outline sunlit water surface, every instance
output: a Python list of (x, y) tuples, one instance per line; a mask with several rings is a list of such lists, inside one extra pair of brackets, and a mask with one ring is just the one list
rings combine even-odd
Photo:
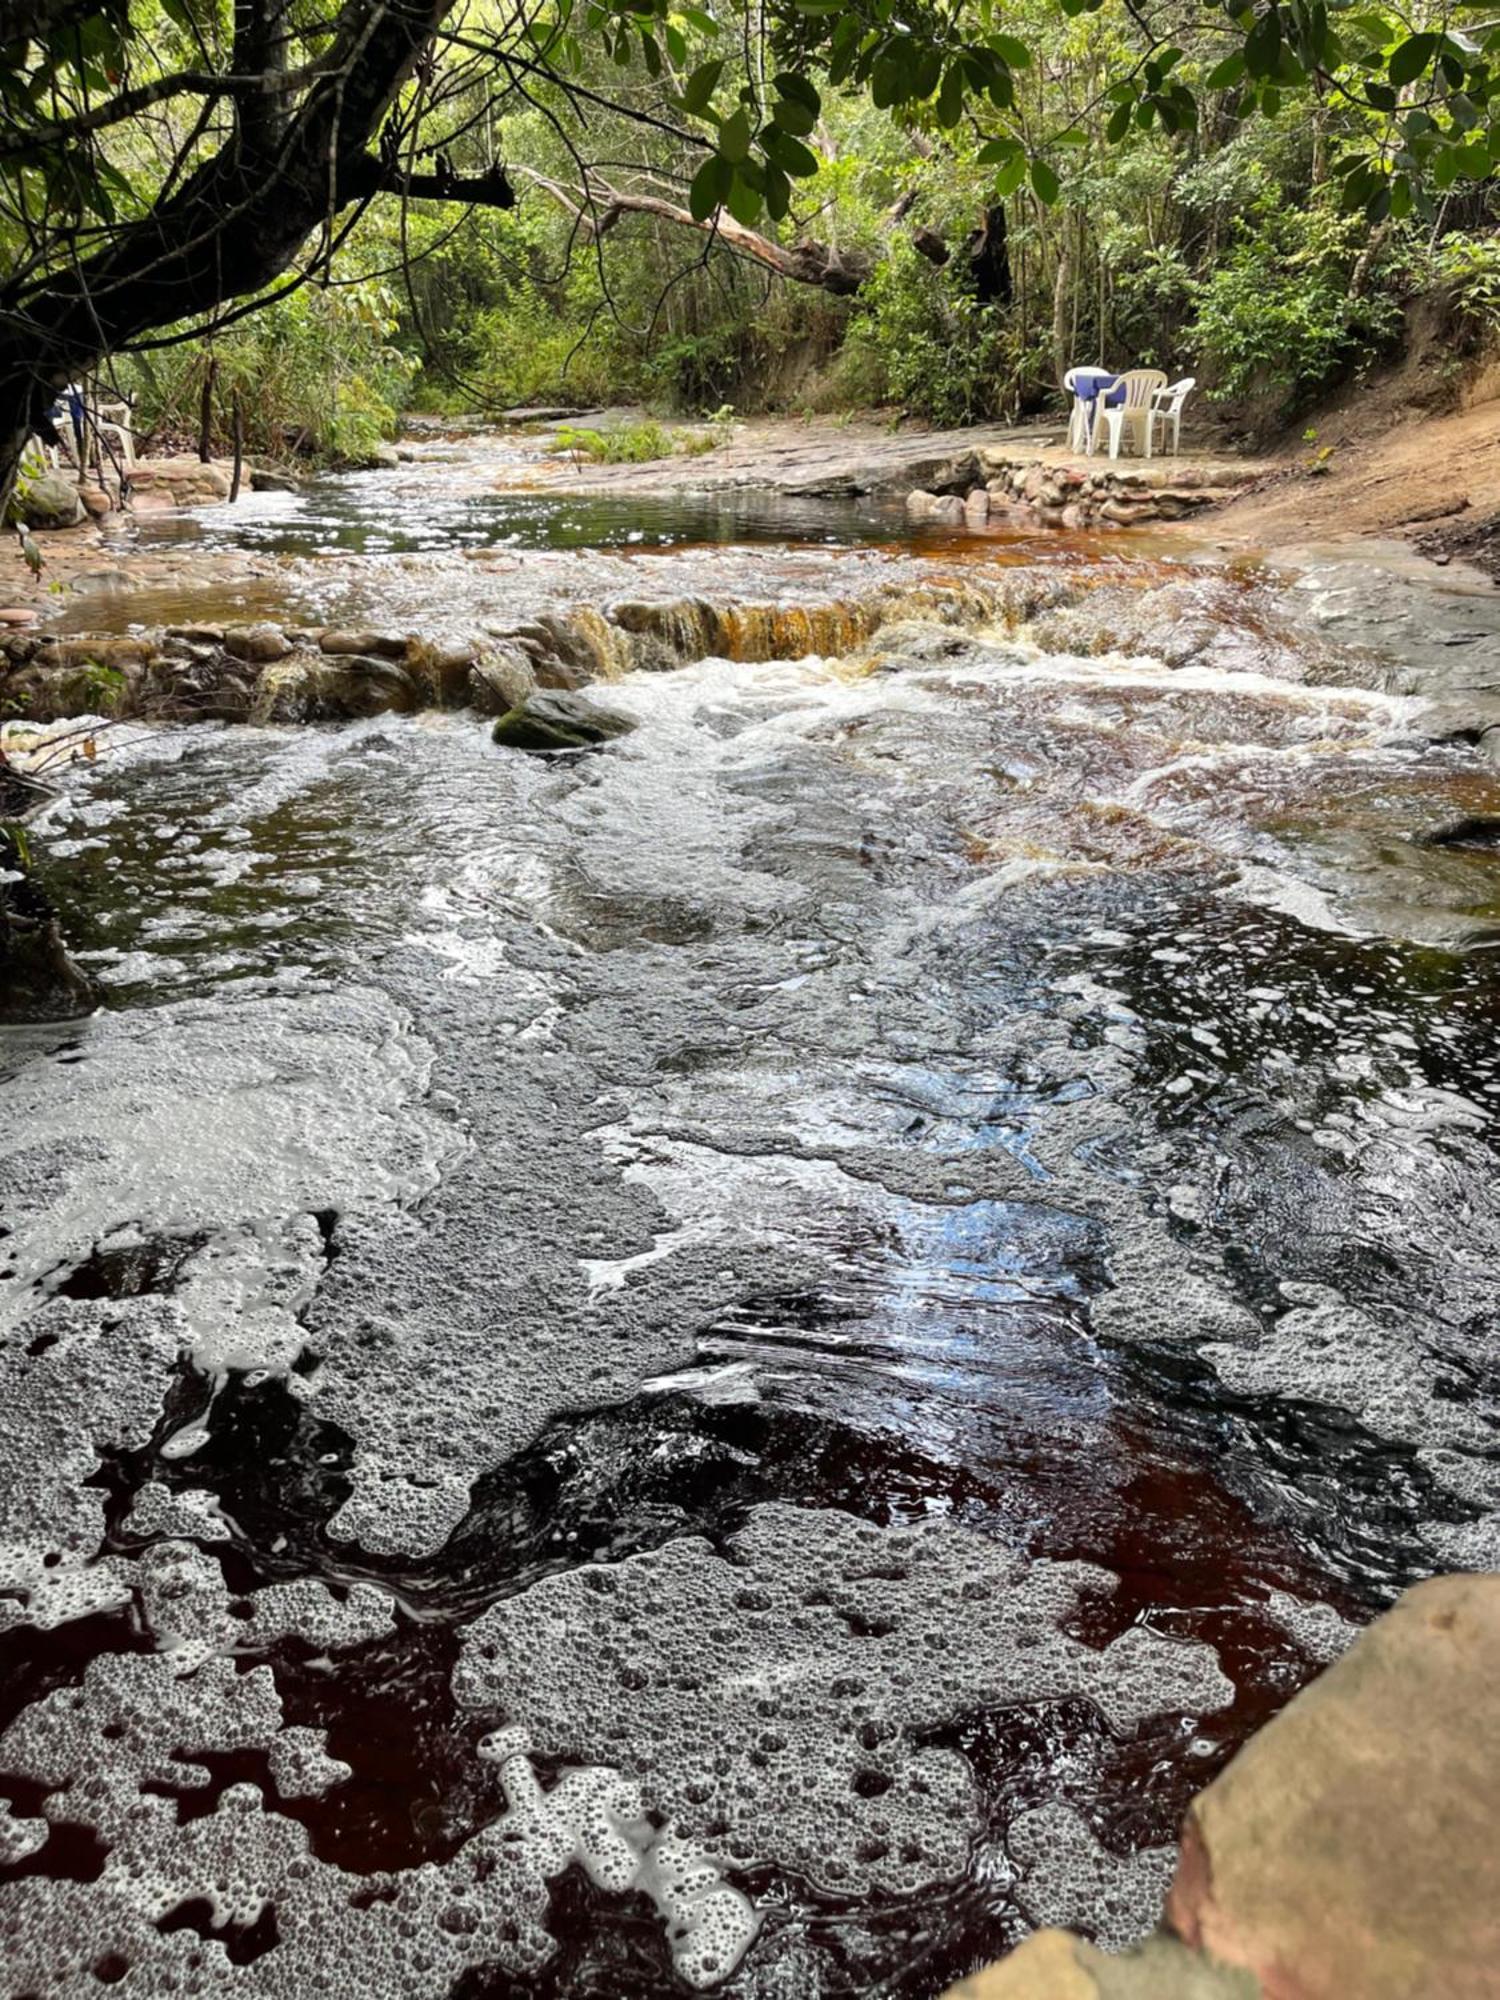
[[(167, 1372), (144, 1435), (83, 1454), (105, 1550), (130, 1565), (163, 1540), (196, 1540), (238, 1601), (295, 1578), (379, 1586), (390, 1629), (342, 1643), (246, 1636), (236, 1664), (270, 1662), (288, 1724), (322, 1731), (346, 1778), (274, 1798), (328, 1868), (373, 1884), (370, 1922), (424, 1862), (456, 1870), (501, 1808), (483, 1730), (520, 1719), (546, 1784), (569, 1762), (607, 1762), (718, 1859), (759, 1925), (724, 1990), (752, 1996), (925, 1995), (1047, 1920), (1121, 1939), (1151, 1920), (1186, 1801), (1357, 1625), (1415, 1576), (1488, 1559), (1495, 1545), (1497, 889), (1491, 849), (1428, 844), (1455, 817), (1500, 812), (1496, 782), (1468, 745), (1433, 746), (1378, 661), (1302, 637), (1268, 588), (1205, 570), (1137, 589), (1131, 634), (1081, 626), (969, 637), (908, 631), (868, 660), (697, 666), (606, 690), (639, 728), (602, 755), (545, 764), (493, 747), (475, 717), (442, 714), (310, 730), (163, 730), (80, 775), (38, 834), (46, 880), (110, 1003), (95, 1021), (6, 1038), (12, 1186), (9, 1358), (23, 1377), (136, 1299), (182, 1298), (195, 1359)], [(945, 1535), (1019, 1565), (1096, 1564), (985, 1682), (971, 1649), (1002, 1653), (985, 1582), (945, 1598), (902, 1542), (814, 1590), (736, 1541), (775, 1502)], [(483, 1925), (462, 1973), (401, 1974), (404, 1992), (637, 1996), (684, 1990), (657, 1907), (571, 1867), (552, 1883), (545, 1966), (517, 1975)], [(11, 1634), (5, 1717), (77, 1681), (88, 1659), (162, 1643), (130, 1582), (123, 1601), (55, 1631)], [(719, 1604), (654, 1571), (630, 1669), (600, 1695), (613, 1573), (698, 1537), (752, 1580)], [(235, 524), (266, 547), (428, 548), (330, 491)], [(200, 1923), (208, 1979), (274, 1979), (300, 1947), (290, 1899), (278, 1935), (262, 1916)], [(867, 1644), (869, 1671), (777, 1691), (779, 1665), (843, 1592), (839, 1644)], [(96, 1869), (77, 1827), (14, 1865), (16, 1895)], [(624, 514), (543, 502), (515, 532), (612, 541)], [(865, 1746), (846, 1812), (829, 1817), (813, 1769), (845, 1739), (840, 1700)], [(428, 525), (450, 542), (522, 521), (517, 501), (463, 501)], [(266, 1770), (250, 1750), (209, 1756), (193, 1815)], [(1130, 1720), (1109, 1688), (1123, 1634), (1155, 1643)], [(700, 1697), (717, 1717), (718, 1764), (684, 1780), (685, 1721)], [(105, 1971), (151, 1992), (155, 1930), (135, 1930)], [(741, 1681), (698, 1682), (719, 1650), (764, 1687), (753, 1731), (741, 1738)], [(1197, 618), (1204, 643), (1174, 665), (1139, 640), (1157, 606), (1164, 635)], [(1186, 1689), (1210, 1647), (1231, 1689), (1192, 1703)], [(715, 539), (695, 511), (631, 529)], [(196, 1538), (166, 1503), (186, 1491), (213, 1528)], [(1023, 1666), (1034, 1646), (1072, 1648), (1052, 1679)], [(24, 1816), (47, 1789), (23, 1771), (11, 1791)], [(861, 539), (842, 513), (811, 539)], [(228, 1339), (251, 1314), (263, 1351)], [(778, 1625), (783, 1585), (808, 1608)]]

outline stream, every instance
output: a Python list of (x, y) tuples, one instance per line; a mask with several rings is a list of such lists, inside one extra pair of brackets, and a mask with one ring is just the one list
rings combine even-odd
[[(1156, 1921), (1183, 1809), (1247, 1737), (1412, 1579), (1500, 1560), (1500, 1317), (1495, 1310), (1500, 778), (1458, 711), (1500, 671), (1500, 616), (1484, 596), (1345, 551), (1279, 569), (1151, 543), (1012, 534), (970, 550), (968, 564), (1046, 563), (1070, 592), (1019, 627), (889, 623), (859, 653), (637, 673), (593, 692), (637, 726), (601, 753), (545, 761), (495, 746), (475, 715), (439, 711), (326, 726), (126, 729), (34, 829), (42, 876), (109, 1004), (81, 1025), (3, 1031), (0, 1408), (10, 1480), (0, 1541), (0, 1988), (13, 1999), (120, 1992), (624, 2000), (711, 1989), (746, 2000), (922, 1999), (1045, 1923), (1122, 1945)], [(720, 596), (778, 565), (914, 561), (887, 520), (839, 503), (671, 505), (422, 501), (408, 521), (331, 485), (312, 500), (258, 499), (233, 538), (287, 564), (257, 587), (301, 605), (307, 562), (338, 561), (341, 591), (387, 597), (386, 555), (448, 564), (450, 618), (473, 574), (465, 546), (608, 551), (636, 528)], [(225, 517), (139, 529), (146, 541), (229, 536)]]

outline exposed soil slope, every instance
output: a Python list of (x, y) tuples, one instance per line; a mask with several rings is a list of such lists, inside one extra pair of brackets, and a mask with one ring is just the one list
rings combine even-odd
[[(1254, 493), (1226, 508), (1215, 523), (1226, 536), (1273, 545), (1304, 543), (1321, 537), (1410, 533), (1425, 553), (1456, 553), (1500, 575), (1500, 400), (1490, 399), (1441, 417), (1427, 417), (1375, 433), (1353, 429), (1343, 438), (1329, 432)], [(1333, 446), (1319, 473), (1310, 467), (1330, 442)]]

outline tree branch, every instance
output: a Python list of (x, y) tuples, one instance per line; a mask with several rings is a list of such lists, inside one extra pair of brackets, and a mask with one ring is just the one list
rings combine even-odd
[[(868, 276), (871, 266), (866, 258), (811, 240), (787, 246), (780, 245), (737, 222), (723, 208), (701, 221), (684, 208), (657, 196), (625, 192), (601, 185), (574, 192), (530, 169), (517, 169), (582, 222), (586, 231), (598, 239), (631, 214), (651, 215), (721, 242), (728, 250), (784, 278), (824, 289), (838, 296), (853, 296)], [(588, 202), (596, 206), (592, 216), (586, 211)]]
[(478, 176), (458, 175), (449, 165), (444, 154), (437, 153), (438, 168), (428, 173), (411, 172), (397, 160), (364, 154), (346, 178), (340, 180), (340, 195), (349, 199), (363, 199), (382, 192), (413, 200), (435, 200), (503, 210), (515, 207), (516, 193), (504, 167), (497, 163)]

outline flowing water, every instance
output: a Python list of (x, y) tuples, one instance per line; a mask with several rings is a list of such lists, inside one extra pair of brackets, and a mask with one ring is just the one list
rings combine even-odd
[(1500, 1555), (1495, 1174), (1499, 783), (1472, 741), (1429, 720), (1492, 669), (1489, 608), (1348, 565), (1286, 578), (1111, 556), (1057, 545), (1079, 595), (1017, 631), (888, 626), (856, 654), (632, 675), (603, 692), (638, 727), (602, 754), (545, 762), (495, 747), (471, 715), (388, 717), (326, 729), (157, 731), (83, 773), (37, 834), (47, 880), (110, 1004), (88, 1023), (4, 1039), (6, 1513), (0, 1921), (7, 1993), (534, 1995), (617, 2000), (710, 1988), (762, 2000), (929, 1995), (1045, 1921), (1122, 1943), (1155, 1918), (1182, 1809), (1240, 1743), (1410, 1579)]

